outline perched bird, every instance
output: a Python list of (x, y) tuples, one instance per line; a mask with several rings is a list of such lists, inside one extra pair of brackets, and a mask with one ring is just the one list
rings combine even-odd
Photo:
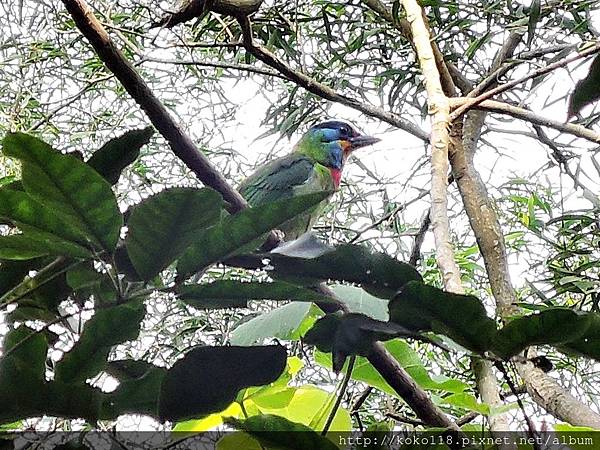
[[(339, 188), (344, 165), (351, 152), (359, 148), (373, 144), (381, 140), (370, 136), (362, 135), (350, 125), (341, 121), (327, 121), (312, 126), (297, 143), (290, 154), (274, 160), (259, 168), (241, 183), (238, 190), (251, 206), (255, 206), (281, 199), (326, 190), (333, 191)], [(287, 241), (294, 239), (306, 232), (312, 227), (328, 200), (325, 200), (315, 208), (287, 222), (280, 227)]]

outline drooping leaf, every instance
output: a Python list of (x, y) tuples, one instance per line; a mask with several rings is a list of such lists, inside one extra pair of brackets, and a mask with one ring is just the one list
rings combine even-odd
[(52, 210), (73, 226), (81, 230), (91, 242), (101, 250), (112, 252), (116, 245), (122, 223), (122, 217), (118, 208), (116, 199), (108, 184), (100, 175), (87, 165), (73, 156), (60, 154), (43, 141), (22, 133), (8, 133), (3, 142), (3, 151), (6, 155), (22, 161), (22, 180), (26, 193), (42, 204)]
[(569, 118), (577, 114), (587, 105), (600, 99), (600, 55), (597, 55), (594, 59), (586, 77), (576, 83), (574, 90), (569, 98), (568, 115)]
[(116, 184), (124, 168), (136, 160), (140, 152), (141, 147), (147, 144), (154, 133), (153, 127), (146, 127), (148, 128), (131, 130), (122, 135), (110, 140), (106, 143), (90, 157), (87, 163), (90, 166), (106, 179), (112, 185)]
[(55, 240), (58, 242), (66, 241), (79, 246), (88, 247), (90, 243), (85, 233), (73, 225), (51, 209), (44, 206), (26, 193), (22, 191), (3, 188), (0, 191), (0, 217), (9, 220), (22, 230), (28, 236), (44, 238), (49, 241)]
[(67, 256), (77, 258), (86, 258), (91, 256), (90, 252), (86, 249), (78, 245), (53, 236), (39, 233), (25, 235), (20, 234), (0, 236), (0, 259), (11, 260), (28, 260), (38, 258), (44, 256)]
[(479, 299), (473, 296), (455, 294), (446, 292), (432, 286), (426, 285), (418, 281), (414, 281), (407, 284), (389, 304), (390, 320), (410, 330), (419, 331), (431, 331), (445, 335), (464, 347), (475, 352), (484, 352), (490, 348), (491, 341), (496, 332), (496, 325), (494, 320), (488, 317), (484, 306)]
[(237, 345), (253, 345), (261, 342), (266, 339), (275, 338), (286, 340), (298, 339), (317, 319), (318, 309), (309, 303), (305, 302), (294, 302), (274, 309), (251, 319), (241, 324), (235, 328), (231, 334), (231, 343)]
[(530, 8), (528, 24), (528, 31), (527, 46), (530, 47), (534, 37), (535, 37), (535, 30), (540, 18), (541, 14), (541, 0), (532, 0)]
[(305, 425), (288, 420), (282, 417), (268, 414), (264, 414), (251, 417), (243, 421), (231, 418), (226, 420), (226, 423), (235, 428), (249, 434), (267, 447), (283, 448), (291, 450), (304, 450), (308, 449), (331, 450), (337, 450), (338, 448), (332, 441), (324, 437)]
[[(456, 379), (452, 379), (444, 376), (438, 376), (431, 374), (429, 370), (425, 367), (418, 354), (412, 349), (408, 343), (400, 339), (394, 339), (384, 343), (384, 347), (398, 362), (418, 385), (427, 390), (438, 390), (444, 392), (459, 393), (469, 388), (468, 384)], [(381, 375), (370, 363), (367, 358), (359, 356), (355, 362), (353, 370), (351, 375), (352, 379), (366, 383), (390, 395), (398, 397), (398, 393), (389, 385)], [(332, 369), (332, 359), (330, 354), (315, 350), (314, 357), (316, 364)]]
[(249, 208), (227, 217), (218, 224), (205, 230), (199, 234), (193, 244), (180, 259), (177, 268), (179, 274), (186, 276), (219, 261), (246, 249), (249, 244), (256, 243), (257, 248), (260, 244), (259, 239), (264, 238), (269, 231), (297, 216), (319, 203), (330, 195), (329, 190), (317, 193), (309, 194), (265, 204), (260, 206)]
[(207, 188), (202, 189), (186, 188), (170, 188), (144, 200), (134, 208), (128, 221), (129, 230), (125, 241), (128, 255), (140, 277), (145, 280), (150, 280), (164, 269), (183, 253), (199, 233), (219, 220), (221, 214), (222, 200), (220, 195), (214, 190)]
[[(591, 313), (586, 315), (589, 317), (589, 324), (583, 333), (575, 339), (567, 342), (558, 346), (560, 350), (565, 351), (569, 353), (573, 352), (584, 356), (593, 358), (600, 361), (600, 315), (596, 313)], [(578, 321), (585, 323), (585, 319), (579, 317)]]
[(30, 410), (31, 396), (36, 393), (41, 394), (45, 378), (45, 367), (47, 351), (47, 343), (44, 334), (22, 326), (6, 334), (3, 345), (3, 354), (0, 360), (0, 406), (0, 418), (9, 417), (20, 417), (25, 417)]
[(499, 330), (493, 340), (491, 350), (501, 358), (507, 359), (519, 353), (531, 345), (549, 344), (553, 345), (569, 343), (582, 337), (590, 326), (592, 322), (592, 315), (579, 313), (577, 311), (565, 308), (550, 308), (535, 314), (522, 317), (513, 320)]
[(234, 400), (238, 392), (245, 387), (263, 385), (273, 382), (281, 375), (286, 365), (286, 348), (276, 345), (259, 347), (201, 347), (191, 350), (168, 371), (162, 384), (159, 403), (159, 417), (163, 420), (182, 420), (222, 410)]
[(246, 307), (249, 300), (270, 300), (306, 302), (327, 302), (332, 300), (312, 290), (284, 282), (246, 282), (231, 280), (218, 280), (211, 283), (188, 285), (181, 286), (177, 291), (179, 298), (187, 304), (199, 309), (213, 309)]
[(284, 255), (286, 256), (300, 258), (315, 258), (333, 250), (333, 247), (321, 241), (311, 232), (308, 232), (303, 234), (295, 240), (284, 242), (271, 251), (271, 253)]
[(145, 313), (145, 307), (141, 298), (117, 306), (97, 309), (94, 315), (84, 326), (80, 339), (75, 345), (57, 364), (55, 370), (55, 379), (62, 382), (69, 383), (81, 382), (98, 374), (107, 364), (107, 358), (112, 347), (128, 340), (135, 339), (139, 332), (140, 323)]
[(320, 351), (332, 353), (332, 367), (335, 372), (339, 372), (342, 368), (348, 355), (356, 355), (369, 356), (374, 341), (383, 341), (392, 339), (399, 336), (411, 336), (415, 334), (392, 322), (384, 322), (373, 319), (362, 314), (354, 313), (343, 314), (337, 313), (327, 315), (317, 321), (304, 337), (305, 343), (316, 346)]
[(341, 245), (334, 248), (334, 250), (312, 259), (287, 257), (283, 255), (269, 254), (269, 265), (273, 267), (273, 275), (298, 282), (313, 284), (330, 279), (361, 284), (366, 291), (380, 298), (391, 298), (395, 295), (396, 291), (409, 281), (423, 279), (414, 267), (402, 262), (382, 253), (371, 252), (362, 246), (354, 245)]

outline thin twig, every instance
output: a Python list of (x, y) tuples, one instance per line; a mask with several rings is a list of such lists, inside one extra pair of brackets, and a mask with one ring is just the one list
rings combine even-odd
[(454, 120), (464, 114), (465, 112), (484, 101), (489, 99), (498, 94), (508, 90), (531, 79), (533, 79), (567, 65), (572, 62), (596, 53), (600, 50), (600, 42), (583, 51), (577, 54), (562, 59), (530, 73), (516, 80), (504, 83), (492, 89), (486, 91), (474, 98), (465, 100), (462, 105), (452, 112), (451, 119)]
[(356, 355), (352, 355), (349, 359), (348, 365), (341, 385), (335, 402), (330, 412), (321, 434), (321, 435), (325, 436), (329, 429), (341, 404), (344, 395), (345, 395), (349, 381), (351, 377), (352, 372), (356, 359)]

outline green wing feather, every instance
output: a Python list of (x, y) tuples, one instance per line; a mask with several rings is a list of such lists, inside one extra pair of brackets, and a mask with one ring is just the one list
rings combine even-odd
[(294, 197), (294, 189), (308, 182), (312, 176), (315, 163), (307, 157), (300, 154), (294, 153), (275, 160), (260, 168), (242, 182), (238, 189), (241, 194), (248, 202), (251, 206), (256, 206), (281, 199)]

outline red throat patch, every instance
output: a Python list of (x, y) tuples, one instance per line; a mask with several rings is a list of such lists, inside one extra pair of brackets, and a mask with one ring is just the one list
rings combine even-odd
[(329, 168), (333, 181), (335, 189), (339, 187), (341, 179), (342, 173), (341, 169)]

